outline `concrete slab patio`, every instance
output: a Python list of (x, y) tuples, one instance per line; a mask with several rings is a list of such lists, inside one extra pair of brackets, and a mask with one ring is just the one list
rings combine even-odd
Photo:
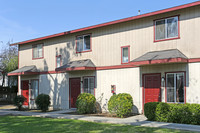
[(134, 125), (138, 126), (153, 127), (165, 128), (174, 129), (184, 130), (200, 132), (200, 126), (196, 125), (181, 124), (171, 123), (157, 122), (147, 121), (145, 116), (144, 115), (140, 115), (134, 116), (127, 118), (116, 118), (102, 117), (92, 116), (82, 115), (78, 115), (64, 114), (62, 113), (72, 112), (75, 110), (64, 110), (52, 112), (43, 113), (35, 112), (17, 111), (15, 111), (7, 109), (0, 109), (0, 116), (7, 115), (18, 115), (27, 116), (40, 117), (51, 118), (66, 119), (83, 120), (93, 122), (107, 123), (120, 124)]

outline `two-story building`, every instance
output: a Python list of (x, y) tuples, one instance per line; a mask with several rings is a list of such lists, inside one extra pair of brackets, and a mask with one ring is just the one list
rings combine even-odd
[(69, 31), (52, 35), (16, 43), (11, 45), (18, 45), (19, 51), (19, 69), (9, 73), (10, 76), (14, 75), (18, 75), (19, 94), (23, 95), (28, 99), (24, 104), (31, 108), (35, 106), (34, 101), (38, 94), (44, 93), (50, 95), (51, 99), (51, 106), (56, 109), (64, 109), (75, 108), (76, 99), (79, 94), (85, 92), (93, 94), (101, 106), (103, 110), (107, 110), (107, 102), (112, 95), (111, 90), (111, 86), (116, 88), (116, 93), (128, 93), (132, 95), (135, 111), (142, 112), (144, 104), (148, 102), (159, 101), (171, 103), (200, 103), (200, 35), (200, 1), (197, 2), (157, 11), (114, 21), (79, 29)]

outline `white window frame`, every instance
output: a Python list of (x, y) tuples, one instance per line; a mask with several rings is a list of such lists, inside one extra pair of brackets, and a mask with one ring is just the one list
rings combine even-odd
[(95, 77), (93, 76), (89, 77), (83, 77), (83, 92), (82, 90), (83, 93), (87, 93), (89, 92), (84, 92), (85, 87), (84, 89), (85, 82), (84, 81), (86, 79), (88, 79), (88, 82), (87, 81), (88, 86), (87, 91), (89, 91), (90, 87), (89, 89), (90, 81), (89, 83), (90, 80), (89, 79), (93, 79), (94, 81), (94, 89), (93, 87), (94, 94), (92, 95), (95, 95)]
[[(130, 50), (129, 49), (130, 47), (131, 46), (126, 46), (121, 48), (122, 50), (122, 58), (121, 56), (122, 60), (122, 63), (129, 63), (130, 61), (129, 56), (130, 52), (129, 54)], [(124, 49), (127, 48), (128, 50), (128, 61), (126, 62), (123, 61), (124, 55), (123, 57)]]
[[(32, 59), (39, 59), (43, 58), (44, 54), (44, 48), (43, 50), (44, 44), (40, 43), (42, 44), (36, 44), (32, 45), (32, 50), (33, 48), (32, 53)], [(41, 57), (38, 55), (40, 55), (39, 52), (39, 47), (38, 49), (39, 45), (43, 46), (41, 47), (42, 51)], [(37, 49), (36, 48), (38, 56), (39, 57), (34, 57), (34, 53), (36, 53), (34, 51), (36, 47)]]
[[(186, 102), (185, 99), (185, 73), (183, 72), (175, 72), (173, 73), (166, 73), (166, 101), (168, 103), (185, 103)], [(175, 101), (177, 100), (176, 90), (177, 90), (176, 86), (177, 88), (176, 76), (178, 73), (182, 73), (184, 78), (183, 82), (183, 86), (184, 88), (183, 89), (184, 93), (183, 91), (184, 95), (184, 102), (179, 102)], [(167, 79), (167, 75), (168, 75), (172, 74), (174, 75), (174, 102), (169, 102), (167, 101), (168, 99), (168, 94), (167, 96), (168, 90), (167, 85), (168, 87), (167, 83), (168, 83)]]
[[(173, 16), (175, 17), (170, 17), (162, 19), (157, 20), (156, 19), (154, 24), (155, 28), (155, 34), (154, 32), (155, 36), (155, 41), (163, 40), (167, 39), (171, 39), (179, 37), (179, 16)], [(167, 37), (167, 20), (172, 18), (176, 18), (177, 20), (177, 34), (178, 32), (177, 36), (171, 37)], [(156, 30), (157, 32), (156, 28), (157, 24), (156, 26), (156, 22), (160, 21), (164, 20), (165, 20), (165, 38), (160, 39), (156, 39)]]
[[(77, 45), (77, 41), (79, 37), (83, 37), (83, 38), (82, 42), (83, 40), (82, 45), (83, 43), (82, 47), (82, 51), (78, 51), (78, 47), (77, 46), (76, 50), (78, 53), (83, 52), (91, 51), (91, 34), (84, 34), (86, 35), (77, 36), (76, 39), (76, 47)], [(90, 49), (88, 50), (89, 49), (84, 50), (84, 37), (86, 36), (90, 36)]]
[[(56, 68), (61, 67), (62, 63), (62, 59), (61, 55), (57, 55), (59, 56), (56, 56)], [(60, 64), (59, 62), (60, 66), (58, 66), (58, 65), (58, 58), (60, 58)]]
[[(31, 87), (30, 91), (31, 91), (30, 95), (31, 93), (30, 97), (30, 100), (37, 100), (36, 99), (39, 94), (39, 80), (39, 79), (34, 79), (30, 80), (31, 84), (30, 88)], [(33, 92), (34, 90), (32, 86), (32, 82), (34, 81), (37, 81), (38, 82), (37, 85), (38, 85), (37, 88), (38, 89), (37, 92), (38, 92), (36, 97), (33, 99), (32, 99), (32, 95), (33, 95), (35, 94)], [(32, 94), (32, 93), (33, 93), (34, 94)]]

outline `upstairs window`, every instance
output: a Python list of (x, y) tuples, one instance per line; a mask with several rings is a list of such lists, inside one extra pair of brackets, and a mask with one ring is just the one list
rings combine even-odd
[(120, 48), (122, 49), (121, 50), (122, 54), (121, 52), (122, 56), (121, 59), (122, 57), (121, 61), (122, 65), (124, 63), (129, 63), (130, 61), (130, 48), (129, 50), (130, 46), (124, 46)]
[(78, 36), (76, 39), (76, 44), (77, 48), (76, 51), (79, 52), (84, 52), (91, 51), (91, 35), (81, 35), (83, 36)]
[(61, 55), (57, 55), (59, 56), (56, 56), (56, 68), (61, 67)]
[(83, 84), (83, 92), (85, 93), (89, 93), (94, 95), (95, 93), (94, 94), (95, 82), (94, 77), (84, 77)]
[(155, 21), (155, 41), (167, 39), (178, 38), (179, 34), (179, 28), (178, 30), (179, 26), (178, 22), (179, 20), (177, 19), (179, 19), (177, 15), (176, 17), (172, 17), (164, 19), (158, 20)]
[(38, 59), (43, 58), (43, 44), (36, 44), (38, 45), (33, 45), (33, 59)]

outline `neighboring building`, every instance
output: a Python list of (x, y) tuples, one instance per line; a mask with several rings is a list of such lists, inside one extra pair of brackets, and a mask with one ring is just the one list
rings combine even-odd
[(144, 103), (158, 101), (173, 103), (200, 103), (200, 50), (200, 1), (196, 2), (158, 11), (119, 20), (97, 25), (61, 33), (39, 38), (17, 43), (11, 45), (18, 45), (19, 49), (19, 69), (8, 74), (11, 75), (18, 75), (19, 94), (23, 94), (28, 99), (25, 105), (31, 108), (35, 106), (34, 101), (37, 95), (41, 93), (47, 94), (51, 96), (51, 104), (54, 109), (64, 109), (75, 108), (75, 102), (78, 95), (83, 92), (87, 92), (94, 95), (104, 111), (107, 109), (107, 102), (112, 95), (111, 91), (111, 87), (116, 86), (116, 93), (128, 93), (132, 95), (135, 111), (142, 113)]
[[(0, 69), (0, 86), (2, 86), (3, 78), (3, 70)], [(4, 84), (3, 86), (6, 87), (8, 86), (8, 77), (6, 76), (5, 75)]]

